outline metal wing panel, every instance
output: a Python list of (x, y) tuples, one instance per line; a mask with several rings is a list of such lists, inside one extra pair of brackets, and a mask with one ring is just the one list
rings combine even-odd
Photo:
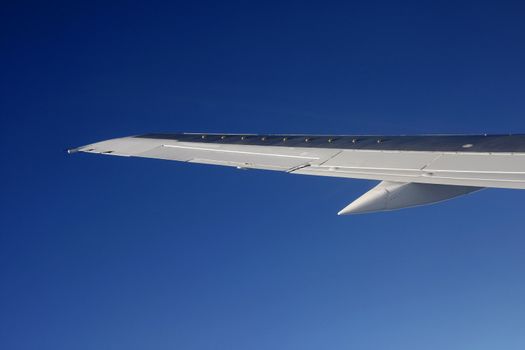
[(272, 170), (287, 171), (304, 165), (321, 163), (340, 151), (327, 149), (312, 149), (263, 146), (255, 146), (228, 144), (207, 144), (187, 142), (178, 142), (174, 140), (130, 138), (124, 138), (105, 141), (82, 147), (78, 150), (86, 152), (140, 157), (199, 163)]
[(126, 156), (132, 156), (231, 166), (292, 172), (298, 174), (408, 182), (451, 185), (525, 189), (525, 154), (505, 153), (485, 153), (390, 151), (350, 150), (307, 147), (294, 147), (187, 142), (180, 142), (176, 140), (137, 138), (129, 137), (100, 142), (79, 148), (80, 151)]
[(318, 157), (309, 156), (291, 155), (286, 152), (273, 153), (267, 149), (263, 152), (256, 150), (240, 150), (220, 148), (208, 148), (177, 145), (163, 145), (149, 151), (138, 154), (139, 157), (153, 158), (170, 160), (185, 161), (196, 163), (210, 164), (251, 168), (259, 168), (273, 170), (286, 170), (316, 160)]
[(440, 154), (425, 152), (411, 152), (389, 151), (352, 151), (344, 150), (321, 165), (324, 167), (328, 167), (350, 169), (370, 169), (385, 170), (418, 171), (436, 159)]
[(525, 189), (525, 155), (509, 153), (490, 154), (486, 153), (472, 154), (432, 152), (401, 152), (379, 151), (344, 151), (321, 165), (299, 169), (293, 173), (298, 174), (339, 177), (420, 183), (468, 186)]
[(525, 182), (525, 155), (521, 154), (501, 153), (492, 154), (482, 153), (477, 154), (444, 154), (426, 167), (425, 171), (430, 174), (437, 177), (469, 179), (481, 179), (489, 181), (510, 182)]

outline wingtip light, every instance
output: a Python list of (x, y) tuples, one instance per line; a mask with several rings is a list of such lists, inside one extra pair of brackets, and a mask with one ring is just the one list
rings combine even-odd
[(73, 154), (76, 153), (80, 151), (80, 148), (76, 147), (78, 148), (70, 148), (65, 151), (69, 154)]

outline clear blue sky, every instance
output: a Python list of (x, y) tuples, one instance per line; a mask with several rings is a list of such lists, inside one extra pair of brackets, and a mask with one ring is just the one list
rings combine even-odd
[(108, 138), (148, 132), (181, 131), (344, 134), (355, 133), (407, 134), (418, 133), (525, 133), (525, 5), (518, 1), (418, 1), (308, 2), (85, 2), (12, 2), (3, 5), (0, 17), (0, 115), (2, 119), (0, 190), (0, 348), (5, 349), (424, 349), (525, 349), (525, 191), (489, 190), (439, 205), (381, 214), (349, 217), (336, 217), (337, 211), (372, 186), (373, 182), (299, 176), (141, 159), (65, 154), (64, 149)]

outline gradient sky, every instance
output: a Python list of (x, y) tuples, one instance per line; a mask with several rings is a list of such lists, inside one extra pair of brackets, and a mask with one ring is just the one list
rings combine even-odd
[(2, 119), (0, 189), (0, 349), (383, 349), (476, 349), (525, 349), (525, 191), (487, 190), (442, 204), (389, 213), (338, 218), (336, 212), (372, 186), (374, 182), (293, 175), (143, 159), (129, 159), (81, 154), (68, 156), (64, 149), (114, 137), (150, 132), (191, 131), (220, 132), (348, 134), (481, 133), (524, 133), (525, 127), (525, 6), (521, 1), (407, 1), (335, 2), (112, 2), (39, 2), (9, 1), (0, 12), (0, 115)]

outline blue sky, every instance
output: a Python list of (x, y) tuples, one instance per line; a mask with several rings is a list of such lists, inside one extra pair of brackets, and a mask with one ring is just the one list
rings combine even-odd
[(271, 133), (380, 134), (445, 133), (525, 133), (525, 6), (519, 2), (494, 1), (332, 2), (151, 2), (4, 3), (0, 24), (1, 65), (0, 94), (2, 123), (0, 189), (0, 345), (1, 349), (521, 349), (525, 347), (525, 270), (523, 208), (525, 191), (488, 190), (438, 205), (375, 215), (339, 217), (335, 213), (374, 184), (368, 181), (320, 178), (141, 159), (65, 154), (64, 149), (114, 137), (149, 132), (189, 131)]

